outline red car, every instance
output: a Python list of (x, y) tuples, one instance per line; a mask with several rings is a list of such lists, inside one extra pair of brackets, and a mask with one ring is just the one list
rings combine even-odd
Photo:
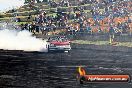
[(55, 37), (50, 37), (47, 42), (48, 42), (47, 46), (48, 50), (48, 52), (53, 51), (58, 51), (56, 50), (68, 52), (71, 50), (70, 41), (64, 36), (53, 36)]

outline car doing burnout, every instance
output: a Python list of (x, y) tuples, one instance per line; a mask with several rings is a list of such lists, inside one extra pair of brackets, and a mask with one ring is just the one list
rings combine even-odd
[(50, 37), (47, 42), (48, 42), (47, 46), (48, 50), (48, 52), (51, 51), (58, 51), (56, 50), (61, 51), (67, 51), (67, 52), (71, 50), (70, 41), (64, 36), (53, 36), (55, 37)]

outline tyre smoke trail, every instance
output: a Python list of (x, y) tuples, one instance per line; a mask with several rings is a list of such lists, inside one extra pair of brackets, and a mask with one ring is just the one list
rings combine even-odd
[(40, 39), (36, 39), (38, 38), (32, 36), (32, 34), (28, 31), (25, 30), (21, 31), (14, 30), (2, 29), (4, 30), (0, 30), (0, 49), (9, 50), (17, 50), (32, 51), (36, 51), (45, 52), (47, 51), (46, 46), (47, 42), (46, 44), (46, 41)]

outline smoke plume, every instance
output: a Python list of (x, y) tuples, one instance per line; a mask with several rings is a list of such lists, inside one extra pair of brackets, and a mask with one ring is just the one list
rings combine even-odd
[(12, 30), (4, 29), (5, 30), (0, 30), (0, 49), (9, 50), (17, 50), (32, 51), (39, 51), (44, 52), (48, 51), (46, 49), (46, 41), (39, 39), (35, 37), (33, 37), (31, 33), (25, 30), (21, 31)]

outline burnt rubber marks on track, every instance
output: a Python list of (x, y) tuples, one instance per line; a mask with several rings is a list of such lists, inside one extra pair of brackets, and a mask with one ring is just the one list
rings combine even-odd
[(0, 87), (9, 88), (17, 88), (21, 87), (26, 88), (107, 88), (131, 88), (132, 84), (131, 83), (125, 84), (87, 84), (81, 85), (77, 83), (76, 77), (77, 71), (77, 67), (81, 65), (82, 66), (86, 69), (86, 72), (95, 74), (98, 73), (110, 74), (115, 73), (127, 73), (132, 74), (132, 70), (131, 65), (132, 64), (131, 53), (121, 52), (100, 51), (98, 50), (88, 50), (74, 49), (68, 53), (59, 53), (61, 52), (55, 53), (43, 53), (33, 52), (13, 51), (6, 51), (0, 50)]

